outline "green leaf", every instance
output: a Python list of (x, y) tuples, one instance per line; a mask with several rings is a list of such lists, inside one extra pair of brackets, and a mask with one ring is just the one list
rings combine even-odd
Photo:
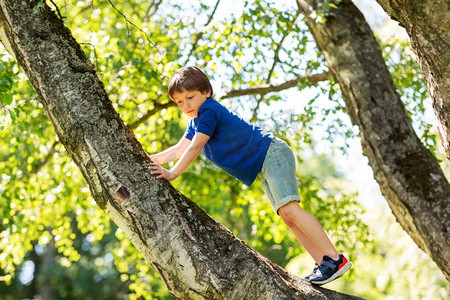
[(0, 79), (0, 91), (10, 90), (12, 85), (11, 83), (11, 79), (10, 78), (5, 76), (3, 79)]
[(12, 103), (13, 99), (13, 98), (12, 94), (8, 94), (10, 93), (6, 94), (3, 97), (3, 101), (6, 105), (10, 105)]
[(10, 113), (11, 122), (14, 124), (16, 121), (16, 116), (13, 110), (8, 109), (9, 115)]

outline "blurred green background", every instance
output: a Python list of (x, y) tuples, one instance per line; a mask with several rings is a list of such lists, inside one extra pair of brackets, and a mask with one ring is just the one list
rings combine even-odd
[[(328, 70), (293, 1), (140, 1), (56, 1), (47, 3), (56, 11), (55, 4), (68, 27), (94, 65), (116, 109), (148, 152), (155, 153), (175, 144), (184, 132), (187, 120), (169, 101), (166, 84), (172, 73), (181, 66), (196, 64), (210, 76), (217, 99), (248, 121), (255, 122), (288, 142), (296, 155), (301, 205), (318, 218), (339, 250), (348, 255), (354, 266), (347, 275), (325, 287), (371, 299), (447, 299), (450, 285), (431, 259), (418, 248), (396, 222), (379, 191), (366, 158), (362, 156), (357, 128), (351, 125), (337, 84), (330, 79), (314, 85), (302, 80), (297, 87), (275, 93), (226, 98), (229, 91), (270, 83), (279, 84), (305, 73), (319, 74)], [(42, 106), (23, 73), (8, 53), (0, 46), (0, 247), (0, 299), (172, 299), (163, 282), (148, 266), (123, 233), (96, 205), (82, 176), (58, 140)], [(261, 254), (299, 276), (309, 274), (315, 264), (272, 210), (257, 180), (249, 189), (219, 170), (201, 156), (173, 185)], [(374, 1), (356, 1), (377, 35), (387, 63), (416, 130), (424, 143), (440, 161), (447, 175), (450, 169), (440, 146), (429, 98), (417, 63), (403, 32), (389, 23)]]

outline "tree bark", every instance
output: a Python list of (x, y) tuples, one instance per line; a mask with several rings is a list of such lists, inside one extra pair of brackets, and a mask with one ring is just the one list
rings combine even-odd
[(94, 70), (70, 32), (48, 7), (32, 11), (39, 1), (0, 0), (0, 20), (19, 63), (27, 74), (49, 116), (58, 137), (82, 172), (98, 205), (112, 218), (127, 235), (146, 260), (160, 275), (173, 295), (178, 298), (187, 299), (354, 299), (357, 298), (320, 288), (314, 288), (308, 283), (295, 277), (258, 254), (238, 239), (227, 229), (213, 220), (193, 202), (178, 192), (166, 181), (157, 179), (149, 174), (147, 157), (133, 134), (125, 125), (115, 110)]
[(414, 131), (388, 71), (377, 42), (369, 26), (360, 12), (352, 2), (347, 0), (342, 1), (336, 9), (331, 9), (327, 16), (325, 23), (320, 23), (311, 17), (313, 12), (316, 16), (320, 15), (323, 0), (297, 0), (298, 7), (305, 14), (307, 24), (315, 39), (319, 49), (323, 52), (331, 71), (339, 83), (352, 123), (359, 127), (363, 153), (367, 156), (381, 190), (398, 221), (419, 247), (429, 254), (450, 281), (450, 237), (448, 229), (448, 221), (450, 217), (450, 186), (436, 160), (420, 141)]
[(439, 130), (446, 153), (448, 159), (450, 160), (450, 1), (422, 0), (376, 0), (392, 18), (398, 21), (406, 30), (410, 38), (411, 44), (416, 54), (424, 76), (432, 101), (433, 107), (439, 123)]

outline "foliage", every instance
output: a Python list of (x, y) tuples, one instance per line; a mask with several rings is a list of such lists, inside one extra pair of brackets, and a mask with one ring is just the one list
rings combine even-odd
[[(305, 73), (327, 72), (327, 66), (294, 5), (267, 0), (246, 1), (232, 14), (226, 14), (223, 0), (209, 23), (215, 2), (159, 1), (107, 1), (55, 1), (67, 25), (94, 65), (114, 106), (128, 125), (136, 121), (152, 110), (156, 111), (133, 131), (150, 154), (174, 145), (183, 134), (187, 120), (173, 107), (158, 109), (169, 101), (166, 84), (173, 71), (186, 64), (201, 66), (210, 76), (218, 99), (228, 91), (267, 83), (279, 84)], [(0, 195), (0, 289), (5, 297), (26, 297), (34, 284), (39, 285), (51, 281), (56, 298), (91, 299), (120, 293), (132, 299), (167, 299), (171, 297), (162, 282), (124, 235), (95, 204), (81, 174), (59, 142), (45, 113), (30, 85), (9, 56), (2, 53), (0, 67), (0, 108), (4, 114), (0, 120)], [(338, 173), (330, 153), (319, 154), (316, 140), (324, 140), (337, 149), (345, 150), (348, 140), (356, 135), (349, 121), (337, 84), (331, 81), (312, 87), (305, 81), (300, 82), (294, 93), (281, 92), (223, 100), (222, 103), (248, 120), (255, 121), (289, 142), (297, 157), (302, 206), (318, 218), (341, 251), (350, 254), (351, 260), (362, 252), (372, 256), (380, 238), (371, 234), (362, 219), (364, 209), (355, 200), (355, 193), (346, 187), (345, 174)], [(263, 255), (283, 266), (304, 252), (270, 207), (258, 182), (248, 189), (201, 157), (174, 185), (206, 211)], [(395, 53), (385, 48), (389, 67), (410, 111), (411, 118), (423, 131), (424, 142), (433, 149), (433, 137), (422, 117), (426, 113), (424, 85), (418, 78), (417, 64), (402, 43)], [(36, 267), (51, 251), (53, 241), (56, 252), (47, 273)], [(36, 14), (45, 2), (37, 2)], [(345, 282), (355, 279), (354, 275), (344, 277)]]
[[(0, 54), (0, 104), (1, 110), (8, 112), (11, 122), (14, 124), (20, 112), (20, 111), (17, 107), (13, 108), (11, 105), (13, 102), (13, 92), (14, 84), (17, 79), (18, 75), (18, 69), (13, 67), (15, 64), (3, 54)], [(0, 124), (0, 131), (6, 126)], [(5, 118), (3, 118), (2, 122), (5, 122)]]

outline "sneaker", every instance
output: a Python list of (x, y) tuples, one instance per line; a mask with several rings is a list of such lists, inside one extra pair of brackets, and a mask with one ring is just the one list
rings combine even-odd
[(352, 265), (341, 253), (338, 260), (336, 261), (325, 255), (321, 263), (309, 277), (309, 281), (313, 284), (320, 285), (328, 283), (336, 279), (344, 274), (347, 270), (351, 268)]
[(303, 279), (307, 280), (308, 282), (309, 280), (309, 278), (315, 273), (319, 266), (319, 264), (315, 263), (315, 266), (311, 274), (303, 277)]

